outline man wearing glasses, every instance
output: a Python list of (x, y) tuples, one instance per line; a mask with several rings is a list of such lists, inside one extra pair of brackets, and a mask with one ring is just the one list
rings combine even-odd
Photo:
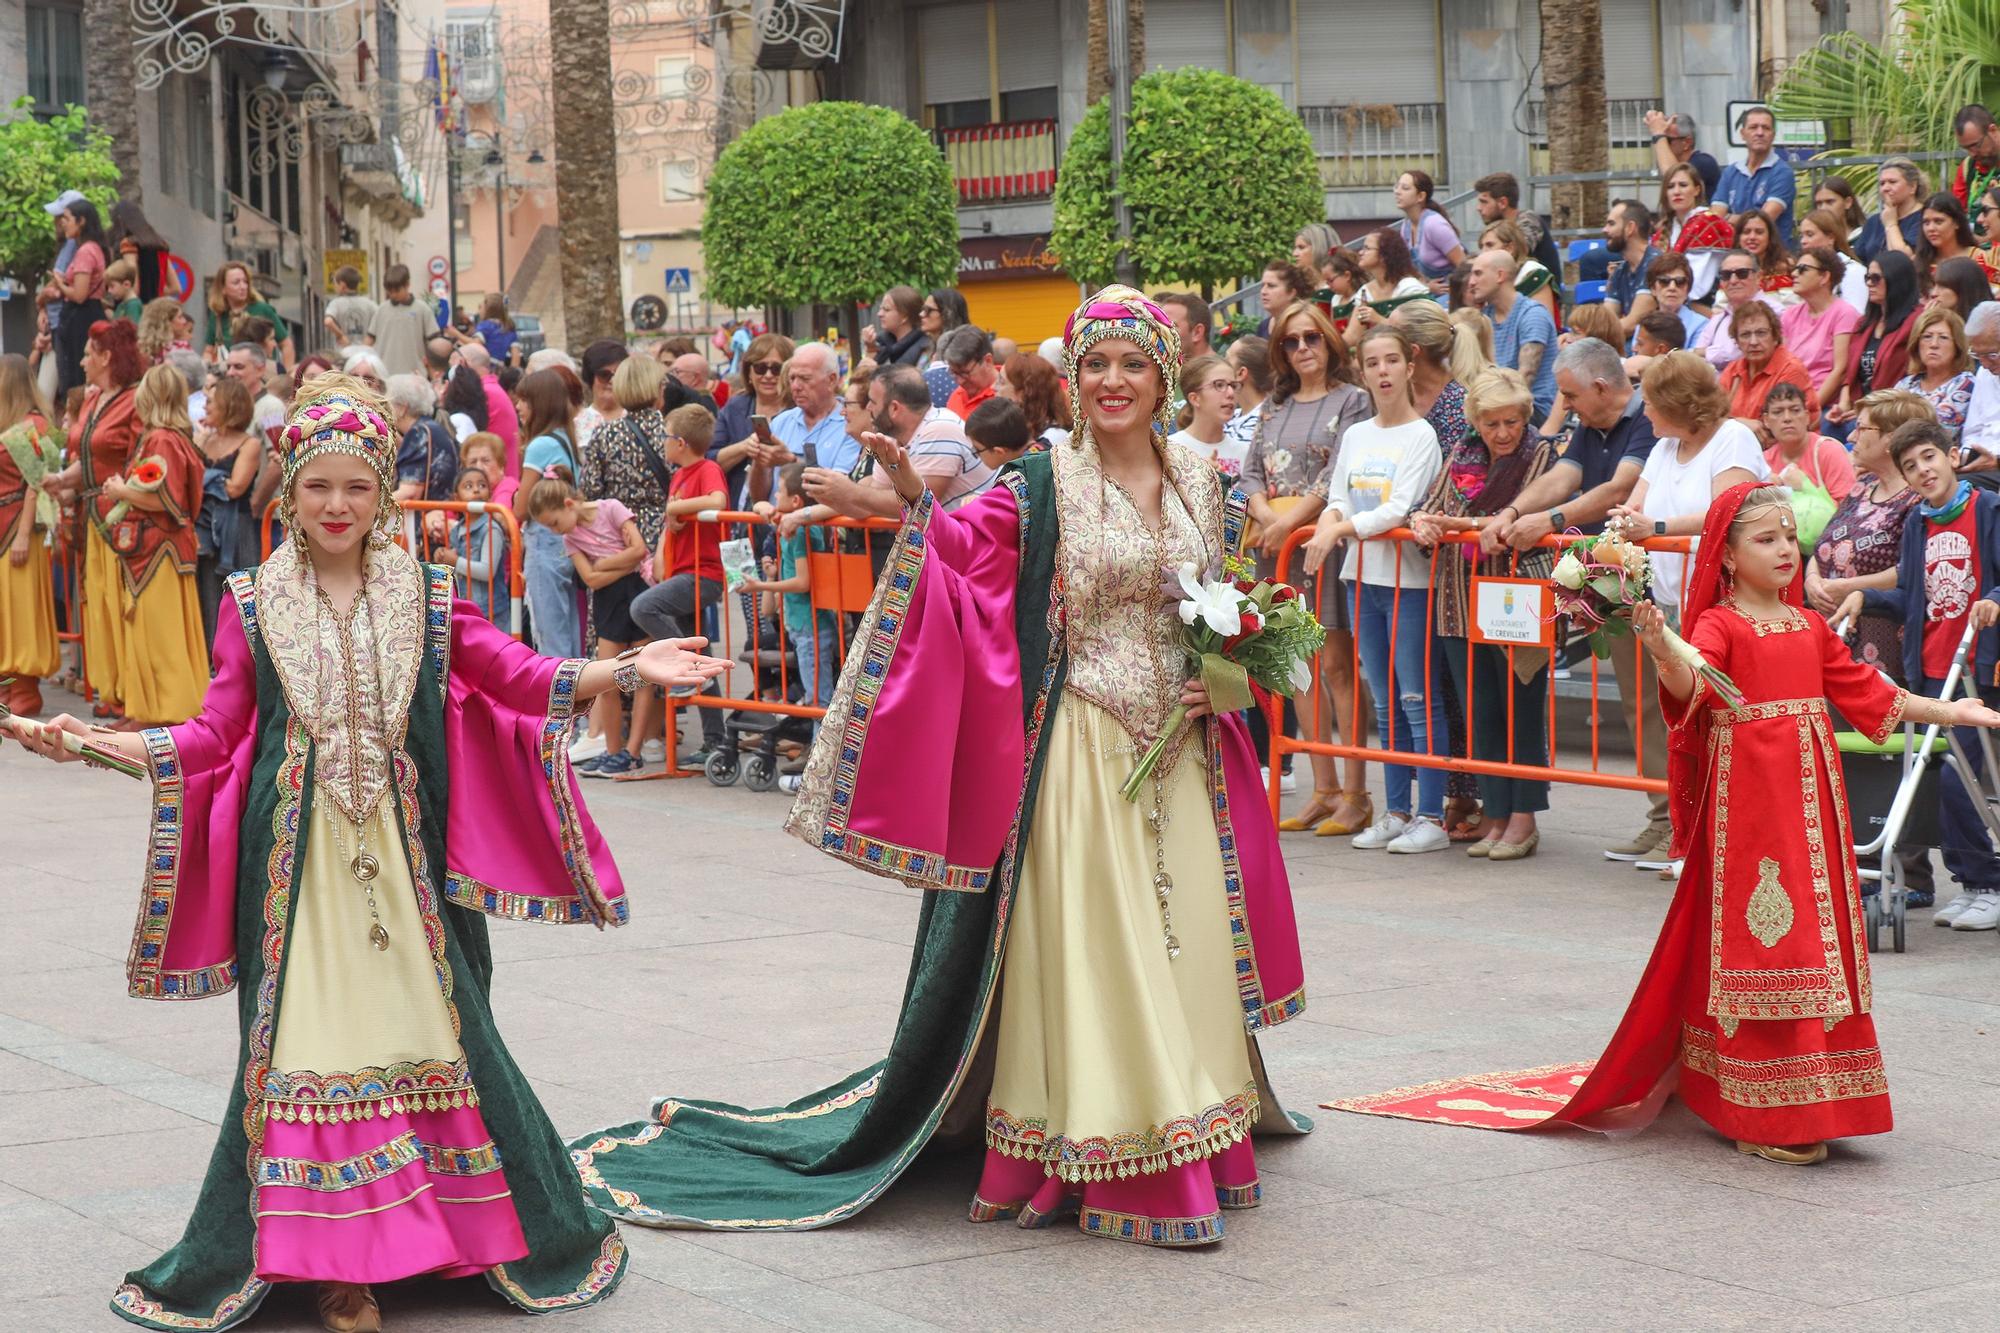
[(1967, 479), (1989, 488), (2000, 484), (2000, 426), (2000, 302), (1984, 302), (1974, 308), (1965, 324), (1970, 353), (1977, 368), (1961, 438), (1960, 472), (1974, 474)]
[(1696, 127), (1694, 119), (1686, 113), (1675, 113), (1670, 116), (1658, 110), (1645, 112), (1644, 124), (1651, 139), (1657, 170), (1661, 175), (1683, 161), (1692, 165), (1703, 182), (1705, 198), (1715, 199), (1721, 175), (1721, 167), (1713, 156), (1696, 148)]
[(946, 333), (938, 350), (957, 385), (945, 406), (963, 421), (981, 404), (995, 395), (998, 372), (994, 362), (992, 343), (984, 331), (971, 325), (965, 325)]
[(1718, 300), (1711, 316), (1691, 345), (1691, 350), (1701, 352), (1717, 371), (1742, 357), (1742, 352), (1728, 329), (1731, 316), (1737, 307), (1753, 300), (1761, 300), (1771, 307), (1775, 318), (1780, 309), (1773, 297), (1761, 290), (1761, 275), (1755, 258), (1746, 251), (1733, 249), (1724, 253), (1719, 269)]
[(1991, 112), (1984, 105), (1972, 104), (1961, 109), (1954, 118), (1954, 134), (1959, 144), (1969, 155), (1956, 166), (1950, 190), (1968, 212), (1974, 211), (1989, 188), (2000, 183), (2000, 128)]

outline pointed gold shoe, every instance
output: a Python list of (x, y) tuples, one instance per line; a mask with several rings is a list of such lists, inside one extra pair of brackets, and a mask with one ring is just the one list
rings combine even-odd
[(1736, 1141), (1738, 1153), (1755, 1156), (1775, 1163), (1795, 1165), (1812, 1165), (1822, 1163), (1828, 1156), (1827, 1143), (1821, 1142), (1799, 1148), (1755, 1144), (1744, 1141)]
[(370, 1288), (365, 1285), (324, 1281), (318, 1286), (317, 1307), (324, 1328), (330, 1333), (382, 1333), (383, 1325), (378, 1305)]

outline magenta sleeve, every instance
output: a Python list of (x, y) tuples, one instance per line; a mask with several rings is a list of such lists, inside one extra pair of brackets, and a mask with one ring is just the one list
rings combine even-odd
[(451, 669), (446, 711), (446, 742), (452, 782), (447, 825), (447, 899), (498, 917), (560, 923), (621, 924), (628, 914), (622, 882), (606, 844), (583, 805), (568, 757), (569, 732), (583, 660), (540, 656), (485, 620), (471, 603), (453, 602)]
[(232, 596), (222, 602), (212, 657), (216, 669), (199, 714), (183, 724), (142, 732), (152, 779), (152, 803), (141, 905), (127, 966), (129, 993), (140, 998), (171, 1000), (203, 998), (233, 989), (236, 979), (235, 935), (239, 837), (253, 764), (257, 718), (254, 663), (237, 604)]

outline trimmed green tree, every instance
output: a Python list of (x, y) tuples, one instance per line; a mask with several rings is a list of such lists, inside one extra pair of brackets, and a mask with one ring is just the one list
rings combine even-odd
[(754, 124), (721, 154), (709, 178), (701, 232), (709, 297), (721, 304), (738, 307), (850, 304), (875, 299), (888, 287), (906, 283), (923, 289), (950, 284), (959, 258), (955, 184), (941, 154), (922, 129), (892, 109), (849, 102), (822, 102), (788, 109)]
[[(1324, 193), (1312, 141), (1301, 120), (1277, 96), (1257, 85), (1218, 71), (1186, 68), (1147, 74), (1134, 85), (1121, 188), (1132, 212), (1129, 248), (1143, 288), (1170, 283), (1207, 288), (1289, 256), (1298, 229), (1325, 216)], [(1091, 289), (1112, 281), (1118, 248), (1111, 182), (1109, 99), (1089, 108), (1065, 148), (1055, 195), (1051, 245), (1069, 275)]]
[(30, 284), (42, 278), (54, 260), (58, 244), (51, 218), (42, 207), (66, 190), (79, 190), (105, 214), (117, 199), (120, 175), (111, 155), (111, 137), (89, 121), (83, 107), (72, 107), (44, 122), (31, 115), (31, 98), (15, 102), (10, 118), (0, 121), (0, 274)]

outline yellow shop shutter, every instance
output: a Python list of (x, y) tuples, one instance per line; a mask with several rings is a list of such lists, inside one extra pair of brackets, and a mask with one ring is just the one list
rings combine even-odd
[(999, 336), (1015, 339), (1024, 351), (1031, 351), (1046, 337), (1061, 336), (1065, 322), (1083, 298), (1077, 283), (1057, 275), (1005, 281), (967, 282), (960, 289), (967, 300), (970, 322)]

